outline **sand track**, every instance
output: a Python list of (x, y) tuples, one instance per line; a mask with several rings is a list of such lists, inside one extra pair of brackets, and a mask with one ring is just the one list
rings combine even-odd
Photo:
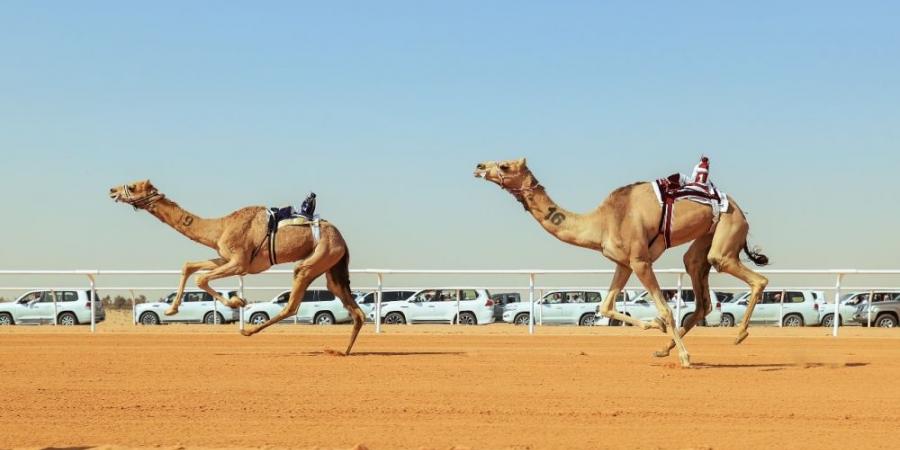
[(701, 329), (687, 338), (696, 369), (678, 369), (677, 358), (655, 359), (649, 355), (665, 342), (661, 334), (627, 328), (546, 327), (536, 336), (527, 336), (520, 327), (493, 325), (485, 327), (418, 326), (389, 327), (380, 337), (367, 325), (353, 357), (331, 357), (325, 350), (344, 348), (350, 327), (279, 326), (248, 339), (229, 326), (107, 327), (101, 324), (99, 333), (90, 336), (84, 328), (18, 327), (0, 328), (1, 447), (237, 447), (350, 448), (361, 444), (371, 449), (416, 448), (747, 448), (896, 447), (896, 420), (900, 415), (900, 390), (893, 387), (900, 374), (900, 330), (845, 329), (847, 336), (836, 340), (817, 327), (797, 330), (754, 328), (744, 345), (732, 346), (734, 329)]

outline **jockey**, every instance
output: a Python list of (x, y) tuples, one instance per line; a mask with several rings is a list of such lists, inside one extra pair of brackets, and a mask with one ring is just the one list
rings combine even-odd
[(693, 170), (691, 182), (696, 184), (700, 184), (705, 186), (709, 186), (709, 159), (705, 156), (701, 156), (700, 162), (695, 166)]

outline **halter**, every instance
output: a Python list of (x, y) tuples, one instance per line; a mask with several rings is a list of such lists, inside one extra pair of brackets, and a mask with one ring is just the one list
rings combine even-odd
[(157, 189), (153, 188), (146, 196), (139, 198), (134, 198), (132, 193), (127, 184), (122, 185), (123, 193), (123, 197), (122, 201), (131, 205), (135, 210), (140, 209), (150, 209), (156, 202), (165, 197), (165, 195), (159, 193)]
[(539, 188), (543, 188), (539, 181), (535, 178), (533, 174), (529, 174), (531, 179), (534, 180), (534, 185), (527, 187), (514, 188), (506, 186), (505, 181), (506, 177), (504, 177), (502, 171), (498, 171), (498, 177), (500, 181), (500, 187), (513, 195), (523, 206), (526, 211), (531, 211), (525, 199), (525, 194), (530, 193)]

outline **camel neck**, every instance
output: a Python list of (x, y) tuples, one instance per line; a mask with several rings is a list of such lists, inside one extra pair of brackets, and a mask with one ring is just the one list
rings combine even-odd
[(222, 227), (219, 219), (204, 219), (182, 208), (176, 203), (166, 198), (162, 198), (147, 209), (148, 212), (183, 235), (194, 241), (214, 249), (217, 249), (217, 243), (222, 233)]
[(534, 189), (524, 195), (524, 200), (528, 208), (529, 213), (535, 218), (544, 229), (562, 241), (573, 245), (590, 248), (600, 248), (595, 243), (600, 241), (592, 238), (598, 231), (593, 229), (585, 216), (562, 208), (551, 199), (544, 187), (537, 185)]

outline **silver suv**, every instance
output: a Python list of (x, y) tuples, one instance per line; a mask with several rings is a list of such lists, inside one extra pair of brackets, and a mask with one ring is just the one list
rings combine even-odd
[(872, 300), (871, 309), (867, 301), (860, 304), (852, 318), (856, 322), (866, 326), (869, 315), (873, 318), (872, 323), (874, 326), (890, 328), (897, 327), (900, 322), (900, 293), (875, 293)]
[(93, 303), (89, 289), (62, 289), (60, 290), (39, 290), (27, 292), (14, 301), (0, 303), (0, 325), (55, 323), (66, 325), (90, 324), (91, 306), (94, 305), (96, 323), (105, 320), (105, 311), (95, 291)]

